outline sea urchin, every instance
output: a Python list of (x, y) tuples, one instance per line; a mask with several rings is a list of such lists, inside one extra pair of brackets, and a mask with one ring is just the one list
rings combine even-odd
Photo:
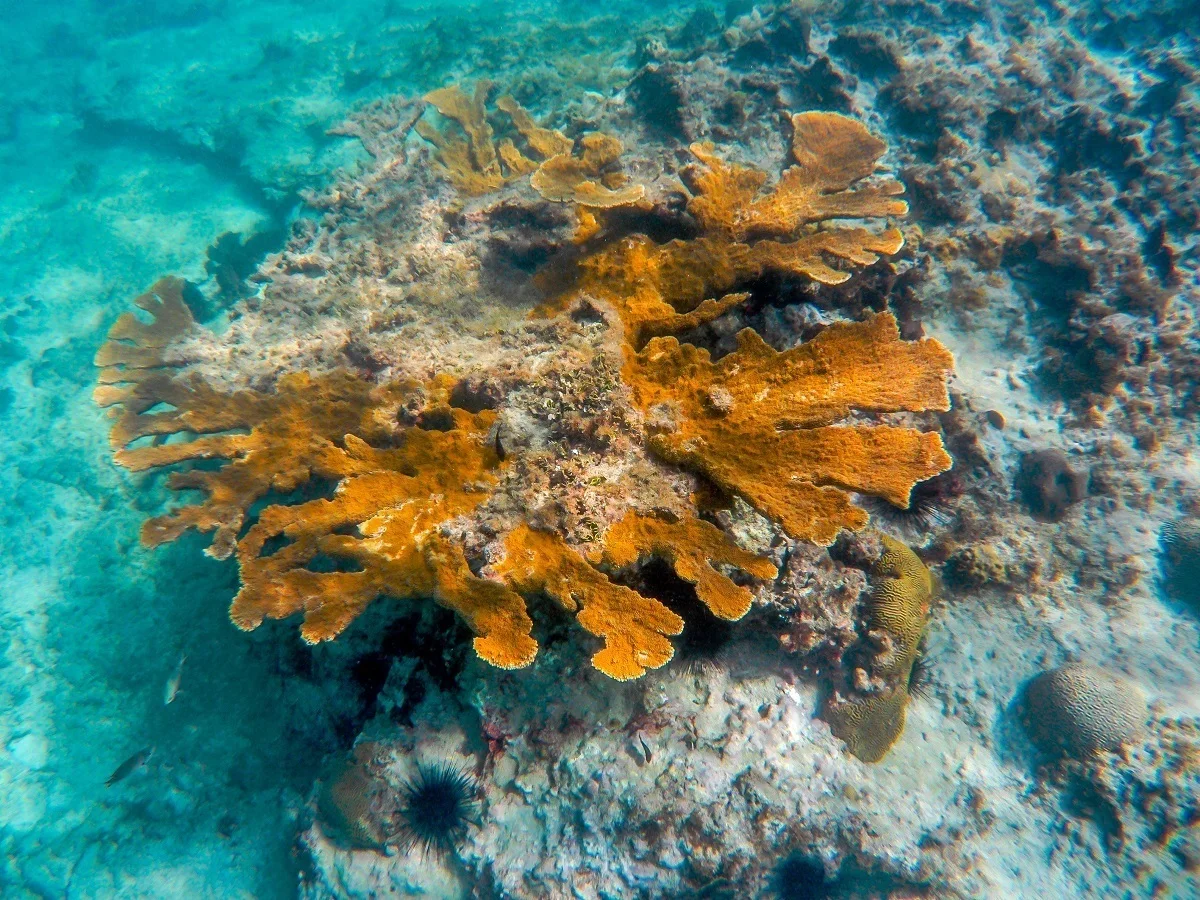
[(441, 856), (453, 851), (466, 835), (468, 825), (476, 819), (479, 805), (477, 799), (478, 785), (475, 779), (464, 770), (447, 761), (431, 765), (418, 762), (416, 774), (401, 786), (400, 824), (393, 838), (408, 851), (419, 847), (423, 854), (431, 852)]
[(910, 671), (907, 688), (910, 695), (924, 699), (928, 699), (932, 696), (933, 686), (933, 675), (934, 661), (929, 655), (923, 643), (919, 648)]

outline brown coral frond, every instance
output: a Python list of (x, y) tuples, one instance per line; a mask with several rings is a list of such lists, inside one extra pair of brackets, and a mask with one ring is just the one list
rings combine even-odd
[(182, 296), (186, 283), (182, 278), (161, 278), (145, 293), (135, 299), (134, 303), (152, 317), (150, 323), (143, 322), (132, 312), (123, 313), (110, 328), (106, 340), (97, 351), (93, 362), (100, 370), (93, 398), (102, 408), (131, 402), (137, 392), (137, 384), (158, 375), (159, 371), (168, 365), (164, 358), (165, 348), (194, 325), (194, 319)]
[(509, 171), (517, 176), (530, 174), (537, 171), (539, 164), (521, 152), (515, 145), (511, 139), (505, 138), (498, 143), (496, 149), (500, 158)]
[[(464, 178), (471, 173), (483, 183), (497, 182), (497, 186), (504, 181), (493, 141), (493, 131), (486, 116), (486, 100), (493, 86), (489, 81), (479, 80), (470, 98), (456, 85), (431, 91), (422, 98), (435, 107), (442, 116), (458, 123), (466, 137), (465, 143), (442, 135), (443, 145), (439, 149), (449, 157), (442, 161), (450, 175)], [(469, 163), (469, 168), (464, 170), (463, 162)], [(429, 139), (423, 130), (421, 135)]]
[(531, 185), (546, 199), (555, 202), (572, 202), (595, 209), (605, 209), (637, 203), (645, 197), (645, 186), (638, 184), (619, 184), (623, 179), (606, 179), (606, 169), (617, 161), (624, 147), (616, 137), (592, 131), (578, 140), (579, 155), (573, 155), (570, 148), (545, 160), (531, 178)]
[[(485, 439), (495, 414), (453, 410), (454, 428), (443, 430), (408, 429), (399, 448), (376, 449), (352, 435), (345, 436), (345, 450), (335, 450), (335, 469), (343, 478), (334, 497), (296, 505), (267, 507), (237, 547), (243, 582), (230, 613), (238, 627), (253, 629), (265, 618), (281, 618), (303, 611), (302, 637), (311, 642), (333, 639), (378, 596), (401, 598), (428, 596), (459, 613), (476, 634), (475, 647), (482, 659), (507, 669), (528, 664), (536, 653), (536, 644), (529, 635), (532, 626), (521, 597), (503, 585), (477, 577), (470, 570), (461, 548), (440, 537), (440, 525), (472, 510), (486, 497), (500, 463), (493, 445)], [(322, 555), (357, 566), (357, 571), (316, 572), (309, 566)], [(289, 542), (281, 548), (265, 554), (268, 542), (281, 538)]]
[(735, 567), (759, 579), (773, 578), (778, 572), (774, 563), (740, 548), (721, 530), (699, 518), (687, 517), (672, 521), (631, 512), (609, 529), (605, 539), (603, 558), (607, 564), (619, 568), (630, 565), (645, 557), (655, 556), (667, 562), (679, 577), (695, 586), (697, 596), (717, 618), (739, 620), (750, 608), (752, 596), (748, 588), (738, 585), (716, 568), (721, 565)]
[(611, 169), (624, 148), (616, 137), (595, 132), (584, 135), (577, 143), (558, 131), (537, 125), (527, 110), (507, 94), (496, 101), (496, 108), (508, 115), (532, 157), (518, 148), (510, 137), (494, 143), (494, 132), (487, 118), (486, 100), (493, 84), (481, 80), (470, 97), (456, 85), (432, 91), (424, 97), (445, 118), (457, 123), (465, 138), (448, 129), (440, 131), (425, 121), (416, 122), (415, 131), (436, 147), (436, 159), (442, 171), (462, 193), (473, 196), (489, 193), (524, 175), (531, 175), (531, 185), (546, 199), (556, 202), (569, 202), (599, 210), (636, 203), (644, 197), (645, 187), (628, 183)]
[(651, 445), (664, 459), (696, 470), (726, 490), (741, 494), (795, 537), (829, 544), (842, 527), (857, 529), (866, 525), (867, 513), (851, 504), (848, 491), (873, 494), (905, 506), (913, 485), (951, 467), (938, 435), (900, 427), (835, 424), (854, 411), (877, 412), (939, 410), (950, 407), (944, 379), (953, 361), (937, 341), (902, 342), (893, 316), (883, 313), (864, 323), (842, 323), (829, 327), (811, 342), (781, 354), (769, 347), (751, 330), (740, 333), (738, 350), (714, 364), (706, 351), (667, 338), (656, 338), (626, 364), (625, 375), (642, 410), (663, 406), (674, 410), (674, 427), (651, 436)]
[[(860, 121), (836, 113), (815, 111), (793, 114), (791, 121), (793, 128), (792, 150), (794, 159), (806, 176), (806, 180), (825, 195), (846, 191), (857, 182), (872, 175), (875, 171), (879, 160), (887, 150), (886, 142), (872, 134)], [(904, 189), (902, 185), (888, 188), (894, 194), (902, 193)], [(871, 213), (877, 215), (904, 214), (906, 210), (898, 213)]]
[(506, 95), (496, 100), (496, 106), (511, 118), (515, 127), (531, 148), (540, 158), (545, 159), (561, 154), (571, 152), (574, 142), (557, 130), (545, 128), (537, 125), (530, 114), (511, 96)]
[(630, 184), (618, 189), (611, 189), (598, 180), (581, 159), (563, 154), (545, 160), (531, 178), (531, 184), (545, 199), (556, 202), (573, 202), (589, 207), (602, 209), (634, 204), (645, 196), (644, 185)]
[(606, 297), (617, 309), (625, 329), (625, 341), (635, 349), (641, 349), (647, 338), (686, 331), (710, 321), (739, 303), (744, 294), (730, 294), (719, 300), (707, 299), (770, 272), (798, 275), (828, 284), (840, 284), (851, 278), (850, 273), (831, 266), (838, 259), (854, 265), (868, 265), (899, 250), (904, 241), (898, 229), (889, 229), (879, 234), (858, 228), (816, 232), (791, 243), (762, 241), (752, 244), (737, 243), (718, 236), (672, 241), (658, 246), (644, 236), (631, 237), (581, 262), (579, 290), (547, 302), (537, 314), (553, 316), (571, 304), (572, 298), (583, 292)]
[(798, 165), (787, 169), (775, 187), (765, 193), (766, 173), (719, 159), (710, 144), (693, 144), (691, 150), (701, 164), (686, 171), (694, 195), (687, 208), (707, 232), (724, 234), (736, 241), (769, 236), (790, 237), (805, 225), (840, 218), (873, 218), (906, 214), (907, 203), (893, 198), (905, 191), (901, 183), (891, 178), (850, 189), (873, 172), (877, 161), (887, 147), (858, 121), (833, 113), (813, 112), (794, 115), (795, 134), (793, 148)]
[[(339, 444), (347, 434), (358, 434), (370, 440), (382, 440), (391, 433), (385, 410), (394, 410), (410, 389), (399, 384), (377, 389), (344, 371), (318, 377), (298, 373), (282, 377), (273, 395), (251, 391), (219, 392), (196, 378), (171, 378), (163, 374), (140, 383), (111, 430), (118, 464), (139, 472), (198, 459), (223, 459), (227, 465), (211, 471), (192, 470), (173, 474), (168, 485), (177, 490), (199, 490), (205, 494), (203, 501), (146, 521), (141, 536), (149, 547), (173, 540), (190, 528), (215, 532), (208, 554), (221, 559), (230, 556), (249, 506), (271, 491), (288, 492), (316, 477), (336, 479), (342, 475)], [(182, 433), (198, 434), (193, 440), (129, 447), (137, 438)], [(164, 412), (138, 412), (160, 403), (173, 408)]]
[(576, 612), (579, 624), (590, 633), (604, 639), (604, 647), (593, 656), (592, 663), (600, 671), (618, 680), (629, 680), (642, 676), (646, 670), (661, 667), (673, 658), (674, 648), (666, 636), (679, 634), (683, 627), (683, 620), (659, 601), (612, 582), (555, 535), (520, 526), (506, 539), (506, 558), (492, 568), (506, 581), (523, 594), (545, 593), (569, 611)]
[(647, 307), (660, 304), (661, 313), (656, 316), (648, 311), (639, 314), (641, 324), (639, 333), (640, 339), (676, 334), (700, 327), (713, 321), (730, 310), (743, 304), (751, 295), (745, 292), (727, 294), (717, 299), (706, 299), (688, 313), (679, 313), (659, 300), (655, 303), (647, 298)]
[(830, 256), (860, 266), (872, 265), (883, 255), (894, 255), (904, 244), (903, 235), (893, 227), (877, 234), (861, 227), (816, 232), (789, 243), (762, 241), (753, 245), (750, 255), (760, 270), (774, 270), (804, 276), (823, 284), (834, 285), (843, 283), (851, 278), (851, 273), (831, 266), (826, 261)]

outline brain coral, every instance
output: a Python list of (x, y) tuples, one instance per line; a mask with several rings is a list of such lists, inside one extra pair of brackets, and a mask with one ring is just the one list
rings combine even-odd
[(873, 568), (875, 581), (867, 602), (867, 624), (872, 631), (888, 635), (883, 649), (872, 661), (873, 672), (886, 686), (877, 693), (848, 692), (846, 697), (834, 691), (826, 700), (823, 715), (835, 735), (845, 741), (850, 752), (863, 761), (873, 763), (882, 759), (903, 733), (912, 671), (917, 660), (935, 591), (934, 576), (912, 549), (887, 535), (881, 535), (883, 550)]
[[(213, 534), (210, 555), (237, 558), (242, 580), (230, 616), (242, 628), (302, 613), (301, 633), (310, 643), (335, 638), (375, 599), (436, 601), (455, 611), (474, 632), (477, 655), (504, 669), (528, 665), (538, 652), (527, 602), (546, 596), (599, 642), (592, 664), (613, 678), (632, 679), (670, 660), (683, 620), (663, 603), (622, 584), (617, 572), (658, 557), (720, 618), (737, 619), (750, 607), (755, 581), (775, 577), (776, 564), (740, 549), (726, 533), (704, 519), (694, 497), (713, 485), (749, 500), (795, 538), (829, 543), (841, 528), (861, 528), (867, 519), (850, 492), (875, 493), (903, 506), (914, 484), (950, 466), (939, 437), (899, 422), (874, 424), (873, 413), (946, 409), (950, 355), (935, 341), (903, 342), (889, 313), (830, 327), (808, 344), (780, 353), (746, 330), (737, 351), (720, 360), (674, 336), (730, 309), (747, 297), (733, 289), (769, 270), (835, 284), (902, 243), (898, 231), (836, 226), (829, 219), (902, 213), (897, 182), (865, 183), (883, 149), (857, 122), (824, 113), (798, 117), (794, 167), (766, 194), (764, 179), (699, 147), (689, 215), (703, 227), (700, 237), (658, 244), (638, 234), (582, 256), (570, 286), (529, 316), (467, 330), (479, 354), (436, 357), (378, 347), (391, 361), (386, 378), (350, 370), (356, 355), (320, 371), (279, 371), (220, 387), (185, 362), (186, 348), (227, 341), (196, 326), (183, 300), (183, 282), (165, 278), (137, 301), (151, 321), (123, 315), (99, 351), (97, 403), (110, 409), (115, 460), (133, 470), (173, 467), (169, 487), (199, 496), (145, 524), (142, 540), (152, 547), (192, 529)], [(471, 97), (451, 88), (428, 98), (464, 136), (421, 129), (464, 192), (502, 187), (519, 171), (541, 171), (542, 202), (591, 203), (622, 186), (603, 174), (620, 147), (601, 135), (573, 141), (537, 125), (515, 102), (500, 101), (530, 151), (555, 165), (535, 170), (511, 142), (495, 142), (484, 109), (486, 85)], [(314, 251), (306, 247), (297, 261), (303, 280), (280, 271), (256, 301), (295, 316), (298, 290), (318, 292), (311, 309), (334, 308), (318, 291), (374, 297), (391, 290), (386, 276), (331, 256), (314, 271)], [(395, 222), (373, 231), (369, 212), (359, 212), (345, 235), (313, 237), (325, 247), (372, 240), (372, 252), (394, 259), (410, 249)], [(444, 335), (446, 311), (436, 306), (390, 310), (393, 319), (432, 322)], [(512, 440), (518, 422), (536, 422), (552, 440)], [(308, 328), (308, 340), (326, 352), (321, 328)], [(344, 264), (352, 274), (324, 278), (318, 273)], [(599, 187), (573, 179), (595, 172)]]
[(1185, 518), (1164, 524), (1160, 534), (1161, 563), (1168, 592), (1179, 599), (1196, 604), (1200, 602), (1200, 522), (1193, 518)]
[(1036, 676), (1026, 687), (1023, 703), (1022, 718), (1030, 738), (1047, 754), (1081, 759), (1096, 751), (1110, 751), (1136, 736), (1145, 725), (1148, 715), (1146, 699), (1135, 684), (1085, 663), (1072, 663)]

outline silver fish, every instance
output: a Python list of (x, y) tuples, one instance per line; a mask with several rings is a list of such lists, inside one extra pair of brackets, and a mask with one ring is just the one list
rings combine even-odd
[(153, 746), (141, 749), (123, 762), (105, 782), (106, 787), (110, 787), (123, 780), (138, 769), (144, 767), (154, 752)]
[(186, 654), (182, 654), (176, 667), (166, 683), (164, 694), (164, 705), (168, 705), (173, 702), (179, 692), (183, 668), (185, 662), (187, 658)]

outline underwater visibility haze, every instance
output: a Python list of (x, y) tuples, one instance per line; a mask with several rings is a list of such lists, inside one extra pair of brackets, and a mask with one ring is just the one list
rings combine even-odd
[(5, 1), (0, 47), (0, 393), (4, 592), (0, 612), (0, 890), (3, 898), (724, 898), (1183, 898), (1200, 896), (1200, 192), (1200, 6), (1186, 0), (841, 0), (686, 2), (74, 0), (38, 5)]

